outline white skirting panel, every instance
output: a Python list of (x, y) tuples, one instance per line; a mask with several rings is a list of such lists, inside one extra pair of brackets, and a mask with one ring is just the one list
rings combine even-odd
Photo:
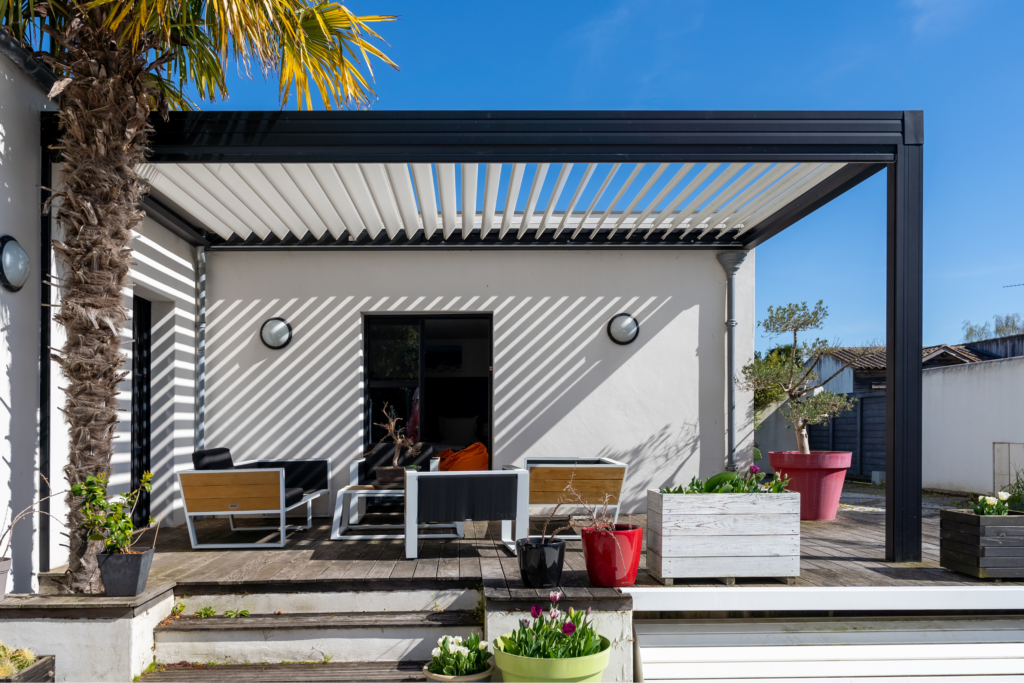
[(952, 618), (904, 619), (879, 618), (764, 620), (634, 620), (637, 648), (637, 680), (656, 681), (797, 680), (801, 682), (855, 680), (859, 682), (911, 677), (915, 683), (941, 676), (944, 681), (988, 680), (989, 676), (1000, 676), (1000, 681), (1024, 679), (1024, 619), (1000, 618)]

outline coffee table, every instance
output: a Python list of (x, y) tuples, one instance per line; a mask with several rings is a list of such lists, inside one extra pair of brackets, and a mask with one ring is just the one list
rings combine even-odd
[[(393, 532), (405, 528), (405, 524), (358, 524), (367, 500), (382, 500), (403, 501), (405, 496), (404, 488), (380, 488), (364, 486), (346, 486), (338, 492), (332, 526), (331, 540), (376, 540), (403, 539), (406, 534)], [(455, 533), (431, 535), (432, 538), (463, 538), (462, 522), (440, 524), (425, 523), (417, 525), (422, 529), (455, 528)], [(345, 535), (350, 529), (361, 533)]]

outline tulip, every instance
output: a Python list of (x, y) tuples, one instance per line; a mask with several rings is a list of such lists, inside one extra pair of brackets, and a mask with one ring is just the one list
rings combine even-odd
[(563, 596), (561, 592), (557, 591), (552, 591), (549, 596), (551, 602), (556, 603), (560, 601)]
[(993, 506), (997, 504), (997, 499), (994, 497), (986, 497), (985, 500), (987, 504)]
[(562, 631), (564, 635), (571, 636), (575, 632), (576, 628), (572, 621), (567, 621), (563, 624)]
[(530, 611), (533, 618), (535, 619), (540, 617), (543, 611), (541, 607), (537, 605), (532, 606)]
[(755, 465), (751, 465), (750, 469), (751, 473), (756, 474), (760, 472), (761, 471), (759, 467)]
[(1010, 494), (1004, 491), (997, 494), (1000, 501), (1004, 501), (1004, 502), (1008, 500), (1010, 496)]
[(549, 611), (548, 616), (551, 621), (556, 621), (562, 613), (556, 608), (552, 607)]

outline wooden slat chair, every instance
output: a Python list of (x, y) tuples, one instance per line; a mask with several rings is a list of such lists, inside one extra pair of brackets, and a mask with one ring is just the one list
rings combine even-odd
[[(420, 519), (437, 523), (460, 523), (467, 520), (487, 521), (496, 520), (515, 520), (519, 529), (528, 528), (529, 474), (524, 470), (516, 469), (499, 471), (407, 472), (405, 494), (405, 536), (406, 558), (417, 558), (418, 540), (457, 538), (455, 534), (420, 534)], [(505, 541), (506, 546), (515, 554), (515, 543)]]
[[(608, 511), (616, 523), (619, 515), (622, 491), (628, 470), (628, 464), (606, 458), (540, 457), (526, 457), (523, 466), (529, 473), (529, 507), (543, 506), (552, 508), (565, 498), (565, 489), (572, 476), (574, 487), (588, 504), (603, 505), (607, 493), (609, 502)], [(507, 543), (512, 540), (511, 522), (502, 522), (502, 540)], [(580, 536), (560, 536), (564, 540), (580, 540)], [(520, 538), (526, 536), (517, 527), (516, 536)]]
[[(191, 545), (194, 549), (213, 548), (259, 548), (282, 547), (286, 544), (286, 531), (309, 529), (312, 525), (312, 500), (330, 492), (330, 464), (328, 459), (315, 459), (288, 461), (250, 461), (235, 465), (227, 448), (198, 451), (193, 454), (194, 470), (181, 472), (177, 476), (183, 499)], [(199, 544), (196, 536), (193, 516), (227, 515), (232, 531), (279, 531), (280, 542)], [(275, 525), (237, 528), (234, 524), (235, 515), (277, 515), (279, 523)], [(288, 526), (286, 519), (288, 511), (306, 505), (306, 524)]]

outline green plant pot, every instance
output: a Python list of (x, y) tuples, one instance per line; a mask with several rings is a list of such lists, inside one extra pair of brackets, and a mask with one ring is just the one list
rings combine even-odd
[(590, 656), (564, 659), (531, 658), (504, 653), (502, 638), (512, 634), (505, 634), (494, 641), (494, 656), (497, 668), (502, 672), (503, 680), (510, 683), (521, 682), (568, 682), (601, 681), (603, 671), (609, 666), (610, 652), (610, 641), (604, 637), (600, 637), (604, 648), (598, 653)]

